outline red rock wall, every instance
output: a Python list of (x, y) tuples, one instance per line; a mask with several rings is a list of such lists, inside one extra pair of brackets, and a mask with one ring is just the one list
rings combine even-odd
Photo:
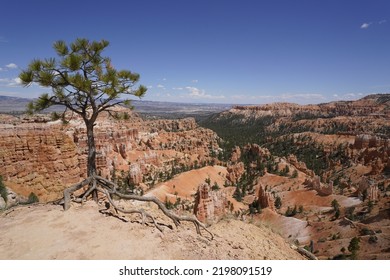
[(41, 125), (37, 124), (33, 126), (4, 129), (1, 131), (0, 146), (0, 173), (6, 181), (6, 185), (21, 195), (27, 196), (32, 192), (39, 196), (42, 201), (47, 201), (56, 199), (61, 195), (64, 187), (79, 181), (84, 172), (80, 169), (78, 157), (77, 148), (72, 139), (64, 133), (60, 131), (58, 127)]
[(221, 190), (215, 191), (211, 190), (210, 186), (206, 184), (201, 184), (198, 188), (196, 195), (194, 210), (194, 214), (195, 214), (199, 221), (206, 223), (211, 223), (217, 221), (225, 215), (227, 206), (227, 201), (226, 194)]
[(307, 178), (303, 184), (310, 189), (312, 189), (316, 191), (320, 196), (328, 196), (332, 194), (333, 194), (333, 182), (331, 182), (327, 185), (320, 182), (320, 178), (319, 176), (315, 176), (312, 180), (308, 179)]
[[(32, 192), (39, 196), (41, 201), (55, 200), (61, 197), (64, 188), (79, 181), (86, 176), (87, 158), (87, 144), (86, 131), (82, 119), (74, 118), (65, 127), (59, 122), (49, 122), (49, 118), (43, 119), (40, 123), (36, 123), (36, 118), (5, 118), (2, 114), (0, 125), (0, 173), (6, 181), (6, 185), (19, 194), (27, 196)], [(96, 159), (97, 168), (100, 175), (110, 178), (114, 169), (128, 171), (135, 184), (143, 181), (143, 175), (153, 170), (157, 172), (166, 172), (163, 162), (171, 159), (163, 158), (155, 150), (172, 150), (196, 156), (201, 161), (209, 158), (210, 149), (218, 149), (217, 135), (210, 130), (197, 127), (194, 119), (172, 120), (143, 121), (137, 117), (127, 122), (114, 120), (104, 114), (98, 118), (94, 129), (97, 154)], [(141, 135), (153, 140), (153, 145), (147, 146), (142, 142)], [(130, 165), (132, 163), (137, 163), (141, 172)], [(139, 152), (135, 159), (135, 151)], [(142, 156), (139, 151), (144, 151)]]
[(270, 208), (271, 210), (275, 211), (274, 200), (272, 193), (271, 193), (261, 186), (260, 186), (258, 194), (258, 201), (262, 209), (266, 208)]
[(245, 170), (243, 162), (240, 162), (233, 165), (229, 165), (227, 168), (227, 173), (226, 178), (231, 182), (234, 184), (238, 182), (242, 175), (243, 173), (244, 175)]

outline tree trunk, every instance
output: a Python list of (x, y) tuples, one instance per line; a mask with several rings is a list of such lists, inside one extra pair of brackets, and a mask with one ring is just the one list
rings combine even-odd
[[(87, 144), (88, 148), (87, 165), (87, 177), (90, 178), (95, 178), (93, 177), (97, 174), (96, 161), (96, 149), (94, 135), (94, 128), (95, 118), (93, 118), (88, 121), (85, 121), (87, 130)], [(92, 193), (93, 200), (96, 202), (98, 201), (98, 195), (96, 190), (95, 189)], [(89, 183), (93, 185), (94, 182)]]
[(94, 135), (94, 125), (92, 122), (88, 122), (87, 124), (86, 122), (87, 134), (87, 144), (88, 148), (87, 165), (87, 177), (90, 177), (96, 175), (96, 151)]

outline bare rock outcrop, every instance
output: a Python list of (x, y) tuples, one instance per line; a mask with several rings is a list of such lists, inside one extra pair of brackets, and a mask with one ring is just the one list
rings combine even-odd
[(331, 182), (327, 185), (320, 182), (320, 178), (319, 176), (315, 176), (312, 180), (308, 179), (307, 178), (303, 184), (308, 188), (314, 190), (321, 196), (329, 196), (329, 195), (333, 194), (333, 182)]
[(378, 117), (388, 114), (389, 94), (383, 94), (381, 95), (370, 95), (358, 100), (352, 101), (337, 101), (328, 103), (324, 103), (316, 105), (301, 105), (293, 103), (282, 102), (255, 106), (235, 106), (228, 112), (232, 112), (236, 114), (246, 115), (252, 118), (257, 118), (265, 116), (290, 117), (294, 115), (299, 116), (303, 118), (314, 117), (322, 118), (326, 117), (349, 116), (374, 116)]
[[(96, 160), (97, 168), (100, 175), (106, 178), (111, 178), (112, 174), (119, 171), (129, 172), (130, 181), (135, 184), (142, 183), (145, 174), (151, 175), (154, 180), (158, 173), (170, 172), (175, 161), (178, 167), (183, 165), (192, 166), (197, 159), (198, 163), (205, 163), (211, 161), (211, 151), (219, 150), (218, 137), (213, 131), (198, 126), (193, 118), (178, 120), (150, 120), (144, 121), (131, 111), (122, 107), (115, 107), (111, 115), (105, 112), (98, 116), (95, 128)], [(68, 124), (63, 124), (59, 121), (51, 121), (49, 115), (10, 117), (2, 115), (0, 119), (0, 173), (3, 177), (8, 187), (18, 194), (26, 197), (33, 191), (43, 202), (59, 199), (65, 187), (76, 183), (86, 176), (87, 156), (87, 142), (86, 131), (83, 121), (78, 117), (71, 117)], [(115, 117), (127, 114), (127, 119)]]
[(137, 185), (143, 182), (143, 174), (139, 163), (131, 163), (129, 167), (129, 179), (131, 184)]
[(29, 200), (25, 197), (23, 197), (17, 194), (10, 189), (8, 188), (6, 188), (6, 195), (5, 200), (1, 195), (0, 198), (0, 210), (3, 210), (20, 204), (21, 203), (25, 203)]
[(378, 201), (380, 198), (380, 192), (377, 185), (371, 180), (369, 178), (365, 177), (363, 177), (359, 184), (357, 191), (357, 196), (363, 199), (367, 199), (370, 201)]
[(271, 209), (271, 210), (275, 211), (274, 198), (271, 192), (270, 193), (267, 189), (260, 185), (258, 193), (258, 202), (262, 209), (267, 208)]
[(243, 147), (244, 153), (248, 154), (251, 157), (258, 157), (262, 158), (265, 157), (269, 157), (271, 154), (267, 148), (260, 147), (258, 144), (248, 144)]
[(291, 154), (287, 157), (287, 161), (291, 164), (298, 170), (304, 173), (309, 176), (314, 177), (315, 175), (313, 171), (308, 169), (305, 163), (298, 160), (296, 156), (292, 154)]
[(204, 183), (198, 186), (198, 190), (197, 190), (194, 208), (194, 213), (199, 221), (206, 223), (212, 223), (217, 221), (225, 215), (228, 204), (227, 200), (227, 196), (223, 190), (212, 190), (210, 186)]
[(232, 163), (235, 163), (239, 161), (241, 157), (241, 150), (239, 146), (235, 146), (232, 151), (231, 155), (230, 160)]
[(0, 172), (6, 182), (7, 186), (17, 193), (26, 197), (32, 192), (46, 201), (58, 198), (65, 186), (78, 182), (83, 173), (80, 168), (78, 156), (77, 148), (72, 139), (55, 126), (40, 124), (29, 124), (16, 127), (3, 127), (0, 133)]
[(7, 206), (7, 205), (4, 199), (2, 199), (4, 198), (0, 196), (0, 210), (2, 210), (6, 208)]
[(231, 165), (230, 164), (227, 168), (227, 173), (226, 178), (231, 182), (234, 184), (238, 182), (242, 175), (244, 174), (245, 170), (243, 162), (238, 162), (238, 163)]
[(146, 123), (150, 128), (152, 133), (153, 132), (154, 132), (162, 130), (169, 132), (181, 132), (196, 129), (198, 126), (194, 118), (183, 118), (185, 119), (175, 120), (160, 120), (146, 121)]
[(383, 136), (364, 134), (360, 134), (355, 137), (355, 141), (353, 145), (354, 157), (356, 161), (361, 163), (372, 168), (370, 175), (380, 175), (381, 173), (390, 171), (390, 139), (382, 135)]
[(384, 138), (377, 135), (364, 134), (360, 134), (355, 136), (354, 147), (356, 149), (360, 149), (378, 147), (386, 147), (384, 148), (390, 147), (390, 140)]

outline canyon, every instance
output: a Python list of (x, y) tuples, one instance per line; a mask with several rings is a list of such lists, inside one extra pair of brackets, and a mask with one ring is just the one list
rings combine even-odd
[[(268, 238), (281, 237), (289, 243), (309, 251), (321, 259), (352, 258), (347, 249), (352, 238), (359, 237), (360, 247), (357, 259), (390, 259), (390, 94), (377, 94), (354, 101), (339, 101), (315, 105), (304, 105), (281, 103), (251, 106), (235, 106), (230, 109), (216, 113), (198, 123), (193, 118), (173, 119), (145, 118), (124, 107), (116, 107), (113, 113), (99, 116), (95, 129), (98, 171), (101, 176), (116, 182), (123, 192), (157, 197), (172, 211), (185, 215), (193, 215), (212, 229), (231, 221), (237, 228), (226, 228), (227, 233), (252, 224), (251, 231), (257, 232), (255, 228), (269, 227), (273, 232)], [(1, 114), (0, 119), (0, 173), (9, 192), (9, 206), (2, 202), (3, 208), (25, 202), (32, 192), (44, 203), (61, 199), (65, 188), (80, 181), (86, 176), (86, 136), (82, 120), (71, 116), (69, 122), (53, 121), (48, 114), (29, 116), (25, 115), (15, 116)]]
[[(178, 120), (143, 120), (129, 110), (122, 108), (116, 108), (116, 114), (130, 114), (131, 121), (120, 120), (106, 114), (99, 117), (95, 127), (95, 138), (97, 153), (97, 167), (101, 176), (110, 179), (123, 173), (129, 173), (129, 179), (133, 184), (140, 185), (146, 190), (152, 182), (156, 183), (172, 173), (173, 169), (190, 168), (194, 165), (204, 165), (211, 160), (210, 152), (218, 149), (217, 135), (212, 131), (198, 126), (193, 118)], [(52, 201), (61, 198), (64, 188), (76, 183), (86, 176), (86, 165), (87, 145), (86, 132), (82, 120), (74, 117), (69, 123), (63, 124), (60, 120), (51, 121), (50, 116), (42, 115), (30, 117), (24, 116), (20, 118), (0, 115), (0, 172), (7, 186), (22, 196), (27, 196), (32, 192), (36, 194), (42, 202)]]

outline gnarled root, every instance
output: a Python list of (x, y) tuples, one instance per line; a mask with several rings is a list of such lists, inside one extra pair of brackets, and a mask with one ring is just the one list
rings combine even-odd
[(168, 210), (162, 202), (155, 197), (148, 197), (131, 194), (124, 194), (118, 191), (118, 186), (114, 183), (102, 177), (96, 175), (87, 178), (81, 182), (70, 187), (64, 190), (64, 197), (63, 202), (64, 206), (64, 210), (70, 209), (71, 195), (76, 191), (89, 184), (89, 187), (81, 197), (73, 198), (73, 201), (78, 202), (83, 202), (86, 198), (89, 195), (95, 191), (101, 192), (116, 211), (128, 214), (132, 214), (137, 213), (141, 215), (142, 224), (145, 223), (146, 219), (150, 219), (156, 228), (162, 231), (162, 229), (155, 220), (155, 218), (142, 209), (138, 210), (127, 210), (117, 205), (114, 201), (112, 197), (114, 195), (126, 200), (133, 200), (147, 202), (152, 202), (157, 205), (160, 210), (168, 217), (172, 220), (176, 227), (180, 225), (182, 221), (190, 222), (194, 224), (196, 231), (199, 235), (202, 235), (202, 230), (206, 231), (212, 240), (214, 238), (213, 234), (195, 217), (185, 216), (180, 216)]

